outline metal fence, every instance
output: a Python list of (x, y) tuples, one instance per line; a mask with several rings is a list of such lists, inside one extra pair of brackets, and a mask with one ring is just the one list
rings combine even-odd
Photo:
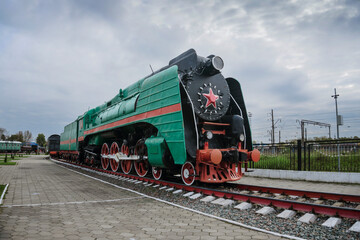
[(256, 163), (252, 162), (250, 163), (250, 167), (254, 168), (271, 169), (315, 171), (330, 171), (353, 172), (360, 172), (360, 139), (358, 140), (340, 140), (318, 141), (307, 141), (302, 144), (300, 140), (295, 144), (254, 144), (254, 148), (258, 149), (261, 153), (261, 157), (260, 161)]

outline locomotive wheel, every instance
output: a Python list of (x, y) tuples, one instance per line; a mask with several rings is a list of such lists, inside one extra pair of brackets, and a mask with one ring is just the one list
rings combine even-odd
[(147, 156), (147, 149), (145, 144), (143, 140), (139, 140), (136, 145), (135, 148), (135, 155), (136, 155), (140, 156), (140, 160), (135, 161), (134, 165), (135, 167), (136, 173), (139, 175), (137, 176), (144, 177), (148, 172), (149, 168), (149, 164), (147, 160), (148, 159), (141, 159), (142, 157)]
[[(115, 159), (110, 159), (110, 166), (113, 172), (117, 172), (119, 168), (120, 163), (118, 161), (117, 163)], [(110, 148), (110, 154), (114, 155), (119, 152), (119, 147), (117, 143), (115, 142), (113, 142)]]
[(138, 175), (138, 176), (143, 177), (148, 173), (149, 166), (148, 165), (147, 160), (142, 160), (138, 161), (134, 161), (136, 162), (134, 163), (136, 172)]
[(154, 179), (158, 180), (161, 179), (161, 178), (163, 174), (163, 170), (161, 168), (153, 167), (152, 168), (152, 174), (154, 178)]
[[(132, 161), (130, 160), (124, 160), (120, 162), (121, 167), (122, 171), (126, 174), (129, 174), (132, 168)], [(126, 155), (129, 156), (129, 147), (127, 145), (123, 144), (122, 144), (121, 148), (121, 152)]]
[[(104, 170), (107, 170), (109, 166), (109, 160), (110, 159), (101, 157), (101, 165)], [(104, 143), (101, 150), (101, 154), (103, 154), (108, 155), (109, 153), (109, 148), (107, 144), (108, 143)]]
[(181, 176), (184, 183), (189, 186), (193, 184), (195, 180), (195, 176), (196, 174), (195, 169), (192, 163), (191, 162), (187, 162), (185, 163), (184, 163), (181, 169)]

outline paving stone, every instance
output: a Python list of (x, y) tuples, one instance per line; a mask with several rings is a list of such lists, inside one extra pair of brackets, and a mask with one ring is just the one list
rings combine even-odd
[(262, 215), (267, 215), (272, 213), (275, 212), (274, 208), (270, 207), (264, 207), (255, 212)]
[(310, 223), (314, 223), (317, 218), (314, 214), (306, 213), (306, 214), (302, 216), (302, 217), (298, 219), (298, 221), (309, 224)]
[(216, 197), (212, 196), (206, 196), (206, 197), (201, 199), (200, 201), (205, 202), (210, 202), (216, 199)]
[(278, 195), (274, 198), (277, 199), (281, 199), (279, 200), (284, 199), (287, 197), (283, 195)]
[(325, 221), (322, 225), (323, 226), (331, 228), (333, 228), (340, 224), (341, 223), (341, 219), (339, 218), (333, 217), (331, 217)]
[(263, 193), (259, 195), (262, 197), (270, 197), (272, 195), (267, 193)]
[(196, 193), (198, 194), (194, 194), (188, 197), (191, 199), (196, 199), (202, 196), (202, 194), (200, 193)]
[(226, 199), (226, 200), (219, 204), (219, 205), (224, 206), (229, 206), (235, 203), (235, 201), (230, 199)]
[(188, 192), (183, 195), (184, 197), (188, 197), (194, 194), (194, 192)]
[(288, 197), (292, 199), (296, 199), (300, 197), (299, 196), (293, 195), (288, 195)]
[(180, 189), (175, 191), (174, 190), (173, 194), (178, 194), (184, 192)]
[(284, 211), (277, 215), (277, 217), (286, 219), (290, 219), (294, 217), (296, 214), (296, 212), (292, 210), (284, 210)]
[(344, 206), (344, 202), (336, 202), (331, 206), (338, 207), (343, 207)]
[(226, 199), (222, 198), (217, 198), (217, 199), (211, 202), (211, 203), (216, 204), (218, 204), (224, 201)]
[(360, 233), (360, 221), (357, 221), (357, 222), (353, 224), (349, 230), (349, 231), (358, 232)]
[(324, 203), (324, 201), (322, 200), (317, 200), (313, 203), (315, 204), (319, 204), (319, 205)]
[(227, 206), (231, 205), (236, 201), (229, 199), (219, 198), (215, 200), (210, 203), (217, 204), (223, 206)]
[(239, 204), (234, 207), (235, 208), (241, 210), (245, 210), (250, 209), (252, 208), (252, 204), (247, 202), (243, 202)]

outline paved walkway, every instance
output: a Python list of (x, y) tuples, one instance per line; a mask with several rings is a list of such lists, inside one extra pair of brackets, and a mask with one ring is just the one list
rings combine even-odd
[(280, 239), (276, 237), (230, 224), (194, 213), (128, 192), (72, 172), (38, 156), (33, 156), (23, 160), (19, 160), (17, 166), (0, 166), (0, 184), (11, 183), (3, 205), (0, 209), (0, 239), (126, 239), (130, 240), (147, 239)]

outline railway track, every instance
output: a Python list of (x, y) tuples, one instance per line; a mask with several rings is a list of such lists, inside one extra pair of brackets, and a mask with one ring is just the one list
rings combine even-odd
[[(179, 183), (162, 180), (157, 180), (150, 178), (110, 171), (62, 160), (56, 160), (66, 163), (104, 173), (111, 175), (115, 175), (147, 183), (194, 193), (199, 193), (206, 196), (210, 196), (255, 204), (266, 206), (271, 206), (284, 209), (290, 209), (301, 212), (313, 213), (321, 215), (332, 216), (339, 216), (339, 217), (360, 220), (360, 209), (356, 209), (355, 207), (345, 207), (323, 204), (312, 203), (305, 200), (307, 199), (340, 201), (350, 203), (354, 206), (360, 203), (360, 196), (356, 195), (339, 194), (290, 189), (267, 187), (251, 185), (235, 184), (226, 184), (226, 189), (221, 189), (198, 186), (189, 186)], [(282, 195), (284, 199), (278, 198)]]

